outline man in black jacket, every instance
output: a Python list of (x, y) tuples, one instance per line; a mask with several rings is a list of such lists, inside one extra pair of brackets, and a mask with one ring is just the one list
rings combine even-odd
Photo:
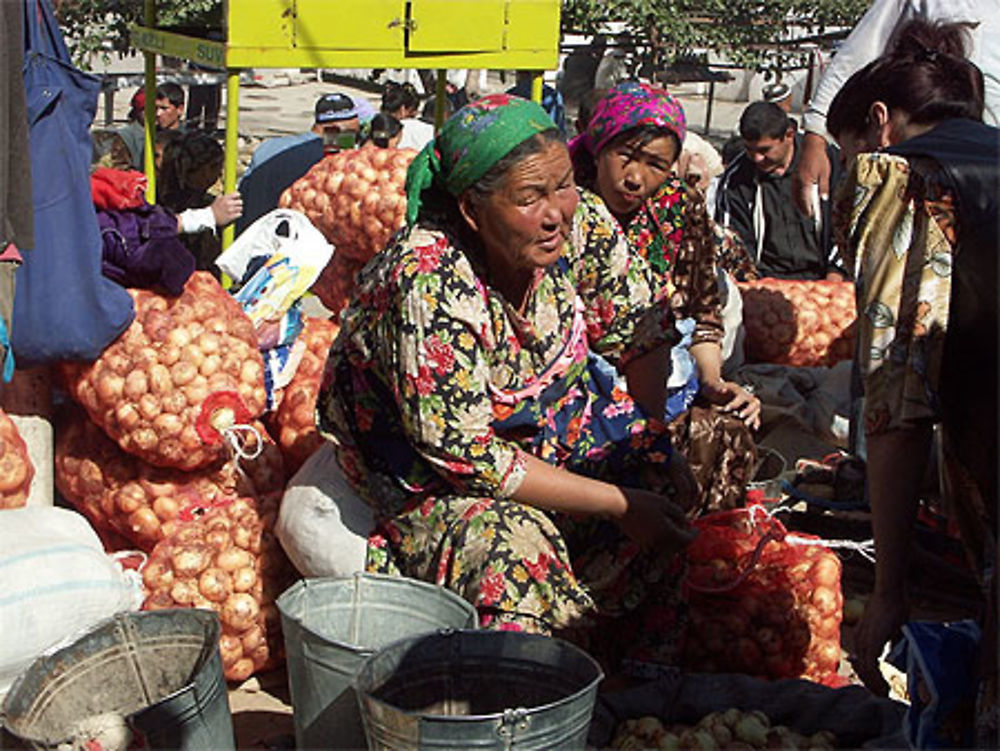
[(746, 149), (727, 168), (722, 176), (717, 195), (716, 221), (739, 234), (755, 261), (761, 276), (794, 279), (843, 279), (842, 272), (833, 266), (831, 260), (833, 249), (830, 228), (829, 201), (817, 198), (819, 222), (800, 211), (793, 200), (792, 178), (800, 151), (800, 137), (794, 122), (777, 104), (762, 101), (749, 105), (740, 118), (740, 133)]

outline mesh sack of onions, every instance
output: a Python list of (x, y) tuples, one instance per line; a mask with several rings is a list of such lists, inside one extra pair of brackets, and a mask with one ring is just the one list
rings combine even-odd
[(61, 494), (88, 518), (99, 531), (116, 533), (129, 542), (129, 546), (149, 551), (161, 540), (173, 534), (179, 526), (207, 508), (238, 495), (262, 498), (281, 493), (285, 482), (284, 462), (281, 453), (258, 422), (242, 444), (245, 459), (223, 461), (189, 472), (151, 465), (123, 451), (79, 411), (74, 411), (72, 417), (59, 425), (55, 451), (55, 483)]
[(343, 257), (335, 253), (332, 259), (323, 270), (311, 288), (312, 291), (332, 314), (335, 320), (339, 320), (339, 314), (347, 305), (356, 286), (356, 276), (366, 263)]
[(840, 583), (841, 567), (839, 557), (814, 536), (788, 532), (783, 525), (756, 505), (743, 509), (710, 514), (694, 522), (700, 532), (687, 550), (689, 569), (687, 582), (690, 611), (690, 625), (684, 647), (683, 666), (697, 671), (742, 673), (770, 679), (801, 677), (829, 685), (839, 685), (840, 637), (843, 602)]
[(27, 447), (16, 426), (7, 414), (0, 409), (0, 510), (18, 508), (26, 505), (34, 472), (34, 468), (28, 455)]
[(746, 331), (746, 356), (749, 361), (799, 366), (830, 366), (853, 357), (854, 322), (856, 317), (855, 290), (851, 282), (787, 280), (765, 278), (758, 281), (739, 283), (743, 301), (743, 320)]
[(130, 327), (91, 364), (70, 363), (64, 366), (70, 393), (86, 410), (92, 420), (125, 450), (154, 465), (193, 471), (227, 457), (227, 429), (247, 422), (264, 411), (266, 402), (262, 361), (254, 328), (239, 306), (208, 273), (193, 273), (180, 296), (172, 299), (146, 290), (129, 290), (135, 302), (136, 317)]
[(268, 588), (265, 578), (287, 570), (287, 563), (273, 536), (266, 536), (262, 519), (252, 499), (237, 498), (179, 526), (173, 534), (156, 545), (142, 570), (142, 575), (147, 594), (142, 607), (147, 610), (190, 607), (214, 610), (219, 614), (222, 625), (220, 645), (225, 677), (229, 680), (241, 681), (258, 671), (272, 667), (280, 656), (280, 618), (274, 603), (277, 587), (287, 582), (287, 574), (281, 573), (285, 578)]
[(405, 189), (406, 171), (417, 152), (409, 149), (388, 149), (367, 144), (359, 149), (343, 151), (325, 157), (283, 193), (279, 202), (280, 207), (294, 209), (303, 212), (335, 247), (335, 256), (364, 263), (384, 247), (390, 238), (404, 223), (406, 206)]
[(271, 417), (271, 422), (290, 474), (294, 473), (323, 442), (315, 426), (315, 408), (327, 355), (339, 328), (336, 324), (326, 319), (311, 317), (306, 319), (302, 336), (307, 345), (294, 377), (284, 390), (280, 404)]

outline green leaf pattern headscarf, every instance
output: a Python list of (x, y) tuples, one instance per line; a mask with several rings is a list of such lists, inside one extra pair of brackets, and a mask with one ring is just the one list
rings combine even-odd
[(465, 106), (445, 122), (435, 139), (428, 143), (412, 162), (408, 170), (406, 184), (408, 226), (412, 226), (425, 210), (431, 210), (456, 197), (483, 177), (499, 161), (517, 146), (532, 136), (556, 127), (549, 115), (537, 103), (506, 94), (496, 94), (481, 98)]

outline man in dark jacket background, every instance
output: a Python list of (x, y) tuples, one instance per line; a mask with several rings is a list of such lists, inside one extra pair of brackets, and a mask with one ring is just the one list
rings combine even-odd
[[(801, 149), (796, 124), (780, 106), (763, 101), (750, 104), (741, 116), (739, 128), (745, 149), (727, 168), (721, 177), (715, 210), (716, 221), (740, 234), (762, 276), (792, 279), (843, 279), (843, 273), (832, 265), (833, 248), (830, 221), (829, 201), (816, 198), (818, 221), (800, 211), (793, 200), (792, 178)], [(834, 155), (832, 163), (839, 163)]]

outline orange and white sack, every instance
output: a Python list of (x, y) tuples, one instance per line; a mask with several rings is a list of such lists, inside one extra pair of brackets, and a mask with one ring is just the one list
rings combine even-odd
[(406, 206), (405, 187), (406, 171), (416, 152), (409, 149), (388, 149), (367, 144), (359, 149), (342, 151), (325, 157), (283, 193), (279, 202), (279, 207), (295, 209), (304, 213), (335, 247), (335, 255), (363, 263), (384, 248), (390, 238), (404, 223)]
[(262, 362), (253, 325), (237, 304), (208, 273), (198, 271), (190, 277), (180, 297), (170, 298), (145, 290), (128, 290), (134, 299), (136, 316), (130, 327), (91, 364), (68, 363), (65, 367), (69, 392), (87, 410), (92, 420), (126, 451), (154, 465), (191, 471), (228, 457), (226, 430), (236, 424), (246, 424), (264, 411), (266, 401)]
[(285, 483), (284, 462), (279, 450), (259, 423), (245, 434), (244, 451), (249, 455), (257, 452), (258, 435), (263, 442), (259, 455), (252, 459), (227, 460), (190, 472), (153, 466), (123, 451), (81, 413), (75, 412), (76, 417), (59, 426), (55, 454), (55, 481), (61, 494), (88, 517), (97, 529), (122, 535), (133, 546), (146, 551), (202, 510), (238, 495), (262, 497), (281, 493)]
[(25, 506), (30, 490), (32, 480), (34, 476), (34, 468), (30, 460), (27, 447), (16, 426), (6, 413), (0, 410), (0, 510), (17, 508)]
[[(280, 654), (280, 618), (273, 603), (278, 593), (264, 585), (266, 577), (288, 569), (281, 550), (271, 535), (264, 539), (264, 524), (253, 500), (242, 498), (212, 509), (202, 516), (180, 526), (174, 534), (157, 544), (142, 571), (143, 581), (148, 593), (142, 607), (147, 610), (194, 607), (217, 611), (223, 624), (220, 646), (225, 676), (228, 680), (243, 681), (255, 672), (271, 665)], [(286, 574), (280, 585), (290, 582)]]
[(315, 426), (315, 409), (324, 368), (330, 348), (339, 330), (339, 326), (329, 320), (307, 316), (301, 337), (306, 347), (294, 376), (283, 392), (280, 403), (271, 418), (278, 444), (285, 458), (286, 466), (290, 474), (294, 473), (323, 442)]
[(798, 366), (830, 366), (840, 361), (852, 359), (856, 312), (854, 284), (848, 282), (789, 280), (766, 278), (755, 281), (738, 283), (743, 299), (743, 321), (746, 333), (745, 352), (747, 361)]

